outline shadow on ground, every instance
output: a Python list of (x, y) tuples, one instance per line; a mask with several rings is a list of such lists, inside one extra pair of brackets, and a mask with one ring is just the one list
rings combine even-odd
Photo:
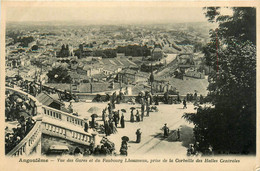
[(154, 135), (151, 136), (154, 138), (156, 138), (162, 140), (160, 141), (176, 142), (180, 141), (184, 147), (189, 147), (189, 144), (194, 143), (195, 139), (194, 141), (193, 132), (193, 128), (191, 127), (189, 127), (185, 125), (181, 125), (179, 129), (180, 129), (180, 140), (177, 139), (177, 130), (171, 130), (168, 137), (166, 139), (164, 136), (162, 131), (162, 133), (158, 133)]
[(132, 140), (127, 143), (135, 143), (137, 142)]
[(181, 125), (180, 130), (180, 138), (182, 142), (182, 144), (183, 146), (188, 148), (189, 146), (189, 144), (191, 144), (195, 142), (194, 136), (193, 133), (193, 128), (191, 127), (189, 127), (185, 125)]

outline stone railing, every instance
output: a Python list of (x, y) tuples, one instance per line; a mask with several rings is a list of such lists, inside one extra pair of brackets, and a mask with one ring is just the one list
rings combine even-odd
[(43, 105), (42, 107), (43, 109), (43, 114), (42, 129), (43, 133), (48, 135), (66, 139), (75, 142), (86, 145), (89, 145), (92, 141), (95, 145), (95, 133), (91, 134), (84, 131), (84, 127), (85, 123), (84, 119), (62, 111)]
[(29, 155), (33, 153), (40, 154), (41, 154), (41, 133), (42, 135), (41, 126), (41, 121), (39, 120), (40, 121), (36, 121), (36, 123), (30, 132), (24, 137), (22, 141), (11, 150), (7, 155), (8, 156), (16, 156)]
[(95, 144), (95, 138), (96, 134), (94, 133), (91, 134), (80, 130), (76, 130), (69, 127), (66, 127), (64, 126), (43, 121), (42, 126), (42, 133), (47, 135), (61, 138), (77, 143), (90, 146), (89, 145), (92, 143)]
[[(41, 131), (41, 117), (37, 118), (39, 119), (36, 119), (36, 122), (33, 127), (27, 135), (22, 139), (20, 143), (13, 148), (7, 155), (8, 156), (14, 156), (29, 155), (33, 153), (41, 154), (41, 136), (42, 132)], [(42, 111), (41, 105), (36, 98), (20, 90), (12, 88), (6, 87), (5, 91), (14, 92), (18, 94), (26, 97), (30, 99), (34, 102), (35, 106), (35, 109), (33, 115), (37, 115), (39, 116), (41, 115)]]
[(69, 124), (83, 128), (84, 128), (84, 119), (62, 111), (55, 109), (44, 105), (42, 106), (43, 110), (44, 117), (48, 117), (56, 120), (62, 121)]
[(23, 138), (21, 142), (12, 149), (6, 156), (14, 156), (29, 155), (35, 152), (40, 155), (41, 151), (41, 137), (42, 133), (45, 134), (56, 137), (63, 138), (67, 140), (86, 145), (90, 145), (90, 143), (95, 144), (95, 139), (96, 133), (88, 133), (84, 131), (84, 126), (85, 122), (84, 119), (62, 111), (40, 104), (37, 99), (29, 94), (17, 89), (6, 87), (6, 91), (10, 91), (25, 96), (33, 101), (35, 105), (35, 111), (34, 115), (38, 115), (39, 116), (34, 126), (27, 135)]

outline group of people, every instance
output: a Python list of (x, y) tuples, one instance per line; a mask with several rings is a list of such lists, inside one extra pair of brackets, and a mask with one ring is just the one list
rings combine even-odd
[(26, 118), (26, 120), (23, 116), (18, 120), (18, 124), (16, 128), (12, 128), (12, 130), (11, 132), (7, 126), (5, 130), (6, 131), (5, 136), (5, 150), (6, 154), (12, 150), (15, 146), (19, 144), (22, 139), (26, 136), (33, 127), (35, 123), (35, 121), (30, 117)]
[(73, 154), (76, 156), (91, 156), (89, 155), (100, 156), (113, 155), (115, 150), (115, 144), (106, 137), (103, 137), (101, 141), (100, 140), (100, 145), (97, 145), (95, 148), (93, 141), (90, 145), (89, 148), (85, 148), (82, 153), (79, 147), (76, 147), (74, 150)]
[(58, 93), (61, 95), (61, 100), (65, 101), (69, 101), (74, 99), (76, 101), (78, 100), (77, 96), (71, 93), (66, 90), (62, 91), (63, 90), (58, 90), (54, 88), (52, 88), (45, 86), (41, 86), (37, 83), (35, 81), (31, 81), (25, 80), (21, 78), (19, 80), (15, 81), (6, 80), (6, 86), (14, 88), (14, 86), (16, 86), (23, 90), (25, 92), (26, 92), (35, 97), (40, 93), (43, 91), (49, 94), (53, 94)]
[(125, 128), (125, 124), (124, 113), (126, 111), (121, 111), (121, 115), (120, 112), (120, 110), (114, 111), (115, 107), (113, 103), (108, 103), (108, 107), (104, 108), (102, 112), (102, 120), (104, 124), (104, 131), (106, 135), (107, 136), (108, 136), (113, 133), (116, 133), (119, 126), (119, 123), (121, 128)]
[(7, 153), (10, 151), (27, 135), (34, 125), (35, 121), (31, 118), (37, 114), (37, 108), (34, 101), (26, 95), (25, 95), (10, 91), (6, 91), (5, 96), (5, 119), (6, 123), (18, 123), (6, 126), (5, 131), (5, 152)]
[[(165, 123), (162, 129), (164, 133), (164, 138), (168, 138), (169, 136), (170, 130), (168, 126), (167, 127), (167, 123)], [(180, 141), (180, 129), (177, 129), (176, 136), (177, 136), (176, 139), (178, 141)]]

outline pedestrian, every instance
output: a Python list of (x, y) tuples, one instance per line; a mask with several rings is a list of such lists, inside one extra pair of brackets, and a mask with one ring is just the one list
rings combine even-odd
[(137, 109), (136, 118), (136, 122), (140, 122), (140, 118), (139, 111)]
[(106, 136), (109, 136), (110, 134), (110, 128), (107, 120), (105, 120), (104, 129), (105, 127), (105, 132)]
[(112, 134), (113, 132), (113, 121), (111, 120), (109, 120), (109, 134)]
[(150, 108), (148, 105), (147, 108), (146, 112), (147, 112), (146, 116), (148, 117), (149, 116)]
[(106, 110), (104, 109), (102, 112), (102, 121), (105, 121)]
[(137, 139), (136, 137), (136, 143), (140, 143), (141, 141), (141, 137), (142, 131), (141, 133), (140, 129), (141, 128), (137, 129), (136, 134)]
[(108, 111), (110, 115), (112, 112), (112, 108), (111, 103), (108, 103)]
[(92, 117), (91, 123), (91, 127), (94, 128), (95, 128), (95, 116), (94, 115), (90, 117)]
[(123, 113), (122, 113), (120, 121), (121, 127), (122, 128), (126, 127), (125, 126), (124, 116)]
[(133, 110), (131, 110), (130, 122), (135, 122), (134, 117)]
[(169, 128), (168, 128), (166, 123), (165, 123), (163, 128), (164, 132), (164, 138), (168, 137), (169, 135)]
[(180, 130), (178, 128), (177, 133), (177, 140), (180, 140)]
[(141, 121), (143, 121), (144, 115), (144, 111), (142, 111), (141, 114)]
[(114, 120), (116, 128), (118, 123), (117, 117), (118, 118), (116, 115), (116, 112), (114, 115)]
[(186, 107), (187, 104), (185, 98), (183, 101), (183, 106), (184, 104), (183, 109), (186, 108), (187, 110), (187, 105)]
[(118, 110), (116, 117), (117, 115), (117, 120), (119, 123), (120, 117), (120, 110)]
[(127, 156), (128, 154), (127, 150), (128, 148), (127, 144), (126, 144), (122, 142), (120, 150), (120, 155), (124, 155)]

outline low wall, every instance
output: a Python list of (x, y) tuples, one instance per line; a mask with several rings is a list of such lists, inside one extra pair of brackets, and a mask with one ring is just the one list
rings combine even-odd
[[(75, 93), (75, 95), (82, 101), (86, 101), (84, 100), (91, 101), (95, 98), (98, 93), (97, 94), (83, 93)], [(126, 101), (130, 100), (130, 99), (138, 97), (139, 96), (133, 96), (135, 95), (129, 96), (131, 95), (126, 95), (124, 96), (125, 100)], [(170, 95), (168, 96), (174, 99), (177, 99), (178, 96), (176, 95)], [(180, 95), (180, 99), (182, 100), (187, 97), (185, 96), (187, 95)], [(106, 97), (106, 95), (100, 94), (102, 99), (105, 99)], [(159, 98), (163, 98), (165, 96), (161, 95), (158, 95)]]

